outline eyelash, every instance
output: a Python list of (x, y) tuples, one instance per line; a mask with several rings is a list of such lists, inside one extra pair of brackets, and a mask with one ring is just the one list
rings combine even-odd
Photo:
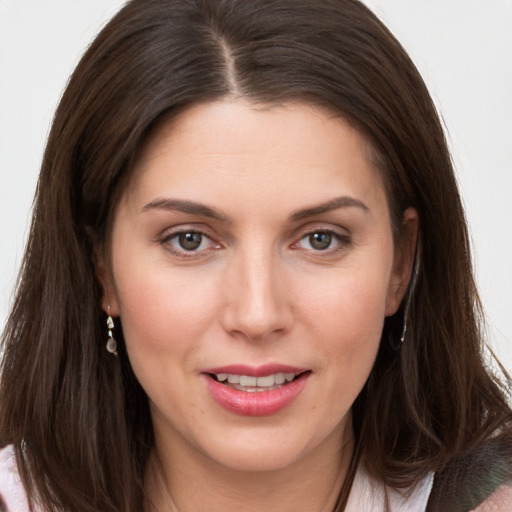
[[(182, 229), (165, 235), (157, 241), (168, 251), (175, 255), (185, 258), (193, 258), (204, 254), (213, 248), (221, 248), (220, 244), (216, 243), (210, 235), (204, 231), (199, 229)], [(297, 248), (301, 242), (315, 235), (327, 235), (330, 237), (329, 246), (324, 249), (303, 249), (316, 255), (322, 256), (335, 255), (344, 250), (350, 245), (351, 241), (349, 236), (330, 229), (315, 229), (310, 231), (305, 232), (297, 241), (292, 244), (291, 248)], [(199, 248), (206, 238), (210, 241), (211, 246), (205, 249), (199, 250), (196, 249), (188, 250), (184, 248), (176, 248), (171, 241), (185, 235), (200, 235), (201, 239)], [(337, 243), (334, 248), (330, 246), (333, 241)]]

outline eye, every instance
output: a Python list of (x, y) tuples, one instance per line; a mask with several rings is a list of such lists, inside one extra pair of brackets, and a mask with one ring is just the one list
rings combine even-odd
[(319, 231), (310, 232), (299, 240), (298, 244), (299, 248), (316, 251), (326, 251), (335, 250), (341, 247), (344, 242), (348, 244), (348, 238), (332, 231), (324, 230), (323, 231), (319, 230)]
[(172, 251), (180, 254), (187, 253), (195, 253), (209, 249), (214, 246), (213, 241), (205, 234), (199, 231), (183, 231), (166, 236), (162, 241), (162, 243), (169, 246)]
[(193, 251), (199, 249), (203, 241), (203, 237), (202, 233), (191, 232), (189, 233), (181, 233), (176, 237), (178, 243), (181, 248), (187, 251)]

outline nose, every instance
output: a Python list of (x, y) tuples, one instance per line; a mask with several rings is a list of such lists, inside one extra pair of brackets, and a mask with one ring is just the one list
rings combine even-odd
[(222, 320), (224, 329), (232, 335), (252, 340), (262, 340), (288, 331), (292, 323), (292, 310), (290, 302), (290, 293), (286, 289), (277, 255), (253, 251), (248, 251), (239, 255), (231, 263), (227, 272), (224, 291), (225, 297), (225, 307)]

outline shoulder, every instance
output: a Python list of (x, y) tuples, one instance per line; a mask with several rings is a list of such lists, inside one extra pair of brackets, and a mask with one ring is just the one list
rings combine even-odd
[(434, 479), (434, 484), (427, 508), (428, 512), (459, 512), (471, 510), (477, 512), (503, 512), (512, 510), (512, 448), (510, 440), (496, 437), (487, 441), (476, 448), (454, 460), (441, 471), (437, 472)]
[(25, 491), (18, 473), (13, 447), (8, 445), (7, 447), (0, 449), (0, 510), (10, 512), (29, 512), (29, 508)]
[(406, 489), (401, 491), (394, 489), (374, 479), (367, 471), (362, 463), (360, 463), (353, 481), (351, 489), (344, 512), (381, 512), (379, 511), (398, 512), (425, 511), (426, 506), (433, 482), (433, 475), (431, 472), (424, 478), (413, 488)]
[(512, 486), (509, 484), (503, 484), (495, 492), (473, 510), (473, 512), (510, 512), (512, 509)]

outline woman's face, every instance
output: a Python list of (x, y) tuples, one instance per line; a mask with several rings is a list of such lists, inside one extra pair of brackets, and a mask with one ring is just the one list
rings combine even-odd
[(112, 316), (119, 316), (133, 370), (149, 398), (157, 449), (172, 452), (177, 462), (194, 459), (246, 471), (278, 469), (311, 459), (318, 453), (338, 451), (350, 424), (350, 408), (369, 375), (376, 356), (385, 316), (395, 312), (403, 295), (409, 274), (415, 227), (415, 212), (407, 210), (404, 225), (411, 234), (403, 251), (395, 250), (386, 195), (379, 174), (369, 161), (366, 140), (348, 124), (325, 111), (296, 102), (277, 107), (256, 107), (241, 101), (224, 101), (194, 106), (164, 126), (145, 149), (136, 166), (134, 179), (118, 206), (112, 232), (111, 275), (107, 282), (104, 306), (110, 303)]

